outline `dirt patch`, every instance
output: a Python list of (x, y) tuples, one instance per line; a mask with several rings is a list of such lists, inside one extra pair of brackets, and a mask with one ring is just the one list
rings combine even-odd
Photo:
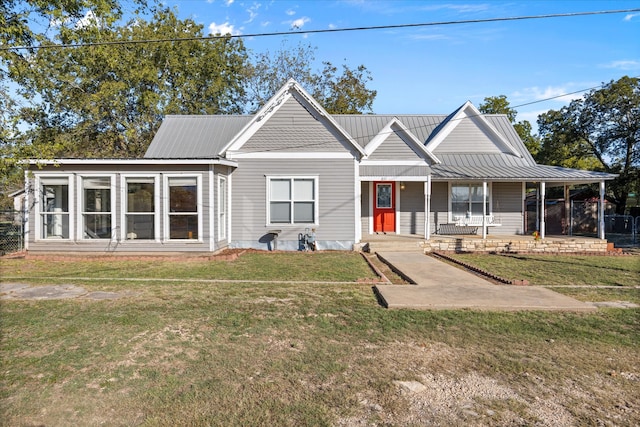
[(16, 283), (2, 283), (0, 286), (0, 299), (5, 300), (51, 300), (79, 298), (97, 300), (108, 300), (117, 299), (130, 294), (126, 293), (106, 292), (89, 292), (84, 288), (74, 285), (56, 285), (34, 286)]

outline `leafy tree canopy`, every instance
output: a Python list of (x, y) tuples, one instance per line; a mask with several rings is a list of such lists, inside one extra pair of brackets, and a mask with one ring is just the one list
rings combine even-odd
[(589, 162), (593, 165), (592, 169), (600, 170), (620, 175), (610, 187), (616, 200), (619, 213), (624, 213), (629, 192), (639, 188), (640, 150), (640, 79), (625, 76), (617, 80), (604, 84), (602, 88), (588, 92), (584, 97), (557, 111), (552, 110), (540, 116), (538, 121), (542, 143), (542, 154), (550, 163), (563, 165), (578, 159)]
[(359, 114), (372, 112), (372, 105), (377, 92), (366, 87), (367, 83), (372, 80), (371, 75), (363, 64), (352, 70), (346, 65), (342, 65), (342, 74), (338, 75), (338, 68), (328, 62), (323, 63), (324, 68), (319, 73), (314, 71), (312, 67), (315, 60), (315, 48), (309, 45), (300, 44), (293, 48), (289, 47), (285, 41), (277, 52), (267, 51), (256, 56), (253, 62), (247, 84), (249, 95), (251, 102), (248, 107), (249, 112), (254, 112), (259, 108), (285, 84), (289, 79), (293, 78), (305, 88), (330, 114)]

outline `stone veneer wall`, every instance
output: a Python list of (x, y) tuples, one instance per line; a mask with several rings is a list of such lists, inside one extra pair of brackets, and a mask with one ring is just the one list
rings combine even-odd
[(434, 251), (455, 252), (497, 252), (526, 253), (599, 253), (603, 254), (607, 252), (608, 248), (608, 244), (606, 240), (596, 239), (574, 239), (568, 238), (558, 239), (548, 238), (541, 240), (533, 240), (512, 239), (506, 238), (493, 238), (485, 240), (479, 239), (449, 238), (433, 238), (428, 241), (423, 242), (423, 248), (426, 253)]

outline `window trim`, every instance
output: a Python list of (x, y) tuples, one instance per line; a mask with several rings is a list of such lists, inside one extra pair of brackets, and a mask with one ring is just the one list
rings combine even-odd
[[(75, 227), (73, 226), (75, 219), (75, 207), (73, 195), (75, 190), (74, 183), (73, 174), (68, 173), (62, 174), (35, 174), (35, 185), (36, 191), (35, 204), (36, 210), (35, 233), (34, 240), (37, 242), (66, 241), (73, 241), (75, 237)], [(51, 239), (43, 237), (43, 225), (42, 220), (44, 212), (43, 209), (43, 194), (42, 190), (43, 180), (45, 181), (49, 179), (66, 179), (68, 187), (68, 212), (67, 212), (69, 223), (69, 237), (67, 238)]]
[[(228, 233), (227, 229), (229, 222), (229, 183), (227, 175), (218, 174), (217, 177), (217, 219), (218, 241), (222, 241), (227, 239)], [(221, 194), (222, 183), (225, 183), (225, 197), (223, 198)], [(223, 202), (225, 207), (224, 214), (224, 223), (222, 217), (222, 211), (221, 207)]]
[[(457, 186), (459, 187), (464, 186), (470, 187), (471, 186), (478, 186), (482, 190), (483, 186), (483, 182), (468, 181), (454, 182), (450, 181), (448, 187), (448, 222), (455, 222), (453, 218), (454, 216), (452, 207), (453, 203), (452, 191), (452, 187)], [(487, 182), (487, 201), (488, 209), (485, 215), (492, 215), (493, 210), (492, 201), (492, 196), (493, 192), (492, 187), (492, 182)]]
[[(163, 174), (163, 219), (164, 227), (162, 240), (165, 242), (203, 242), (203, 222), (202, 189), (202, 174), (187, 174), (173, 173), (171, 174)], [(196, 178), (196, 213), (198, 221), (198, 237), (195, 239), (171, 239), (170, 228), (170, 218), (171, 214), (170, 209), (170, 199), (169, 182), (171, 178)], [(194, 216), (194, 213), (190, 212), (188, 213), (184, 213), (185, 216), (190, 215)]]
[[(160, 216), (160, 174), (156, 173), (129, 173), (125, 174), (121, 174), (121, 192), (121, 203), (120, 207), (121, 217), (121, 221), (120, 225), (121, 231), (120, 236), (122, 242), (132, 243), (133, 242), (152, 242), (150, 241), (160, 242), (159, 230)], [(145, 178), (154, 180), (154, 239), (126, 239), (127, 229), (128, 201), (127, 194), (127, 179)]]
[(87, 238), (84, 234), (84, 217), (85, 213), (84, 208), (84, 179), (101, 178), (110, 178), (110, 197), (111, 209), (110, 213), (111, 217), (111, 234), (109, 240), (114, 240), (117, 236), (116, 231), (118, 227), (116, 222), (117, 218), (116, 209), (117, 192), (116, 185), (116, 174), (110, 173), (91, 173), (77, 176), (77, 186), (78, 190), (77, 194), (79, 215), (80, 221), (78, 221), (76, 235), (79, 236), (79, 240), (88, 241), (103, 241), (108, 239), (106, 238)]
[[(270, 227), (293, 226), (319, 226), (319, 177), (310, 175), (265, 175), (266, 181), (266, 226)], [(291, 222), (287, 223), (281, 222), (272, 223), (271, 218), (271, 180), (289, 180), (293, 181), (298, 180), (313, 180), (314, 184), (314, 222), (295, 222), (294, 213), (294, 209), (293, 209), (295, 201), (293, 198), (293, 189), (291, 196)]]

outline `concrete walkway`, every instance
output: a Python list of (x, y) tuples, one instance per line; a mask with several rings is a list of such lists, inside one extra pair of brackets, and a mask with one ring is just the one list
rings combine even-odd
[(595, 305), (582, 302), (544, 288), (530, 286), (496, 285), (474, 274), (417, 252), (383, 252), (378, 254), (383, 260), (400, 272), (417, 285), (376, 285), (376, 290), (383, 305), (388, 308), (437, 309), (465, 309), (506, 311), (531, 310), (593, 311), (598, 309)]

